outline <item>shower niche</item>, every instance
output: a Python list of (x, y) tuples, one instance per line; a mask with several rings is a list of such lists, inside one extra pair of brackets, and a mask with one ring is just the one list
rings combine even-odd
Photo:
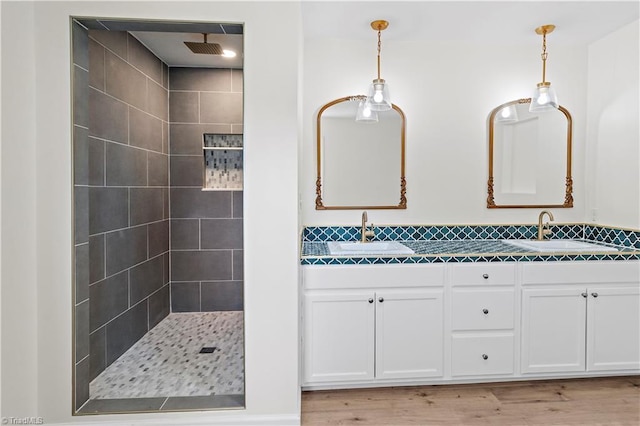
[(242, 190), (243, 186), (243, 134), (204, 134), (204, 144), (203, 148), (205, 165), (204, 170), (204, 189), (209, 190)]
[[(116, 18), (71, 17), (74, 203), (73, 358), (73, 415), (196, 410), (245, 409), (243, 233), (243, 23), (145, 21)], [(201, 45), (206, 33), (204, 50), (216, 54), (195, 54), (186, 42)], [(237, 56), (220, 53), (230, 50)]]

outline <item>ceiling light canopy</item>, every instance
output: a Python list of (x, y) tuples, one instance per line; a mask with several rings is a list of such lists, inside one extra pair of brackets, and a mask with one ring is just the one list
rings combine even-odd
[(558, 101), (554, 90), (551, 86), (551, 83), (546, 81), (546, 61), (548, 56), (546, 46), (546, 35), (550, 33), (555, 29), (555, 25), (548, 24), (539, 27), (535, 29), (535, 32), (543, 37), (541, 60), (542, 58), (542, 82), (538, 83), (531, 100), (529, 112), (542, 112), (552, 110), (558, 108)]

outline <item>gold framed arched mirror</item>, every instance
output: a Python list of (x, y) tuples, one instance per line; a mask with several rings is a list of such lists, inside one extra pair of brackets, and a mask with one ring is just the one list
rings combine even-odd
[(572, 119), (568, 110), (561, 106), (554, 110), (540, 113), (529, 112), (530, 97), (505, 103), (492, 110), (489, 119), (489, 159), (487, 208), (573, 208), (573, 185), (571, 172), (572, 156)]
[(317, 115), (316, 132), (317, 140), (317, 170), (315, 210), (366, 209), (407, 209), (405, 169), (405, 115), (397, 105), (393, 105), (391, 110), (377, 112), (377, 120), (355, 121), (359, 104), (367, 98), (363, 94), (336, 99), (322, 106)]

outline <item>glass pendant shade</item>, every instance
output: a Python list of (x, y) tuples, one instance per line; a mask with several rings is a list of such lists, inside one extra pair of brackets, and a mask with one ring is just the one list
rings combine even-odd
[(369, 123), (374, 123), (378, 122), (378, 116), (377, 112), (373, 111), (372, 110), (368, 101), (369, 100), (360, 100), (358, 106), (356, 118), (356, 122)]
[(369, 104), (372, 111), (387, 111), (393, 108), (392, 106), (390, 98), (388, 85), (384, 79), (375, 79), (370, 86), (367, 97), (367, 103)]
[(503, 108), (495, 117), (495, 122), (501, 122), (505, 123), (510, 122), (517, 122), (518, 120), (517, 109), (516, 111), (515, 105), (510, 105)]
[(551, 86), (547, 81), (546, 83), (539, 83), (536, 88), (532, 97), (529, 110), (531, 112), (541, 112), (553, 110), (558, 108), (558, 103), (557, 96), (554, 90)]

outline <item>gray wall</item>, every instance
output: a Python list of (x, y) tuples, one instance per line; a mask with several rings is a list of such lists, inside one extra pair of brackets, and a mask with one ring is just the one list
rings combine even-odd
[(230, 134), (243, 132), (242, 87), (242, 70), (220, 69), (174, 68), (170, 70), (170, 148), (171, 262), (171, 302), (172, 312), (185, 312), (243, 310), (243, 284), (242, 191), (203, 191), (204, 162), (203, 157), (203, 134), (208, 133)]
[(127, 32), (89, 31), (88, 50), (89, 73), (88, 106), (89, 123), (87, 143), (89, 216), (88, 220), (89, 246), (89, 380), (93, 379), (169, 313), (169, 284), (168, 121), (168, 67)]
[[(127, 32), (88, 31), (74, 23), (73, 39), (75, 234), (75, 312), (76, 350), (75, 403), (76, 409), (89, 399), (89, 383), (170, 312), (243, 310), (242, 191), (203, 191), (203, 133), (242, 134), (242, 70), (228, 70), (169, 68)], [(169, 73), (174, 81), (169, 92)]]

